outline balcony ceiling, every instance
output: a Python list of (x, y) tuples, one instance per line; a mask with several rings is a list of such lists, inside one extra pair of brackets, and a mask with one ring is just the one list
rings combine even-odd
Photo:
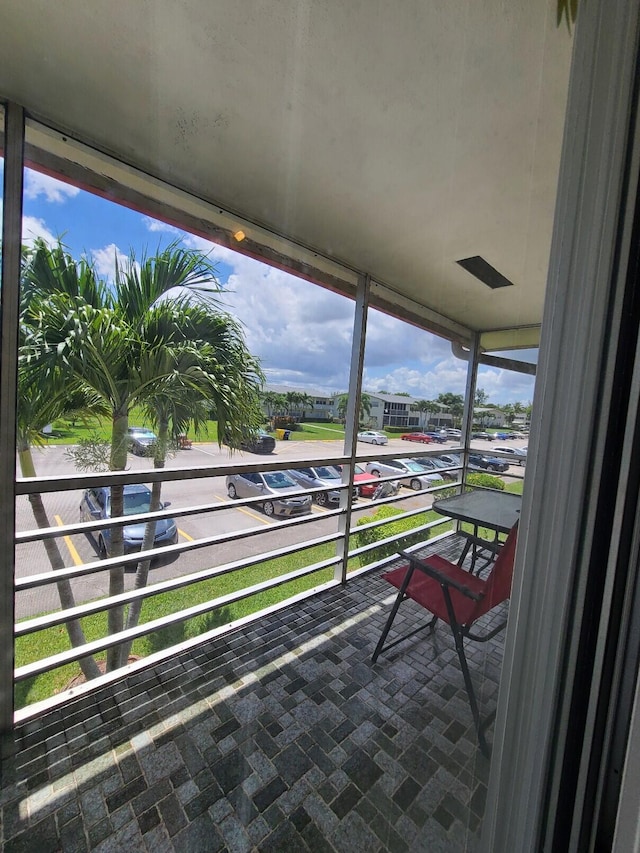
[[(376, 281), (472, 330), (526, 327), (540, 323), (550, 242), (572, 40), (565, 26), (556, 27), (556, 0), (403, 0), (402, 4), (379, 0), (265, 0), (243, 3), (227, 0), (139, 0), (64, 0), (4, 0), (0, 44), (0, 95), (23, 104), (33, 116), (125, 162), (354, 269), (369, 273)], [(492, 291), (455, 262), (479, 254), (515, 285)]]

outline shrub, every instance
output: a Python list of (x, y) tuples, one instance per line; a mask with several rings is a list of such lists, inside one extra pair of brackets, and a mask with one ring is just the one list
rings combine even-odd
[(489, 474), (474, 472), (476, 473), (470, 473), (467, 478), (467, 486), (476, 486), (501, 490), (505, 490), (505, 482), (500, 478)]
[[(422, 523), (418, 515), (385, 524), (381, 526), (360, 531), (355, 534), (355, 542), (357, 548), (372, 544), (385, 538), (411, 530)], [(421, 531), (413, 534), (409, 533), (393, 543), (388, 543), (368, 552), (360, 557), (361, 565), (391, 556), (399, 550), (428, 539), (429, 531)], [(402, 511), (391, 506), (384, 505), (377, 508), (372, 516), (365, 516), (358, 520), (358, 526), (402, 515)]]
[(294, 418), (290, 416), (275, 416), (272, 421), (273, 425), (273, 429), (281, 429), (294, 430), (297, 428), (297, 424)]

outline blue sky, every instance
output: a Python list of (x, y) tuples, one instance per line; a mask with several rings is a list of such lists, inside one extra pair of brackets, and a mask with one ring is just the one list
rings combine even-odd
[[(116, 254), (124, 259), (132, 251), (138, 257), (178, 239), (186, 246), (202, 250), (215, 261), (220, 282), (225, 286), (224, 306), (243, 323), (249, 349), (260, 358), (268, 382), (327, 392), (347, 390), (354, 308), (352, 301), (258, 262), (36, 172), (25, 171), (23, 238), (27, 243), (39, 236), (50, 242), (60, 238), (74, 257), (89, 256), (104, 279), (112, 279)], [(376, 311), (370, 311), (365, 360), (364, 388), (368, 391), (406, 392), (418, 398), (435, 399), (441, 392), (465, 393), (466, 364), (453, 356), (449, 342)], [(489, 394), (489, 403), (528, 402), (533, 398), (533, 379), (502, 370), (480, 367), (478, 385)]]

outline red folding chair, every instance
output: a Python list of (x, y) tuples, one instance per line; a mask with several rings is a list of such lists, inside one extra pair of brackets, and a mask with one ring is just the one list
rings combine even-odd
[[(461, 667), (481, 750), (488, 756), (490, 752), (485, 736), (486, 729), (495, 718), (495, 711), (483, 722), (480, 717), (478, 706), (464, 650), (464, 639), (470, 639), (479, 642), (487, 642), (506, 626), (506, 619), (488, 633), (481, 635), (472, 633), (474, 622), (510, 597), (517, 533), (517, 522), (500, 551), (489, 575), (483, 579), (468, 572), (438, 555), (421, 558), (408, 552), (399, 552), (409, 563), (382, 575), (399, 591), (386, 624), (372, 658), (374, 664), (381, 653), (426, 628), (434, 630), (437, 620), (441, 619), (451, 627)], [(401, 604), (408, 597), (433, 614), (430, 622), (385, 645), (385, 641)]]

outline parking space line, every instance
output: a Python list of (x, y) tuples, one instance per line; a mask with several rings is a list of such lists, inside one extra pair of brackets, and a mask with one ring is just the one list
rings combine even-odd
[(188, 541), (195, 541), (194, 538), (179, 528), (178, 529), (178, 534)]
[(263, 517), (259, 516), (248, 510), (244, 507), (240, 506), (233, 506), (233, 503), (230, 501), (218, 496), (214, 496), (216, 500), (229, 505), (238, 511), (242, 512), (250, 517), (263, 523), (270, 526), (271, 522)]
[[(64, 536), (63, 539), (67, 547), (73, 562), (77, 566), (83, 565), (83, 562), (72, 541), (70, 536)], [(59, 527), (64, 526), (64, 523), (59, 515), (55, 515), (54, 518)]]

